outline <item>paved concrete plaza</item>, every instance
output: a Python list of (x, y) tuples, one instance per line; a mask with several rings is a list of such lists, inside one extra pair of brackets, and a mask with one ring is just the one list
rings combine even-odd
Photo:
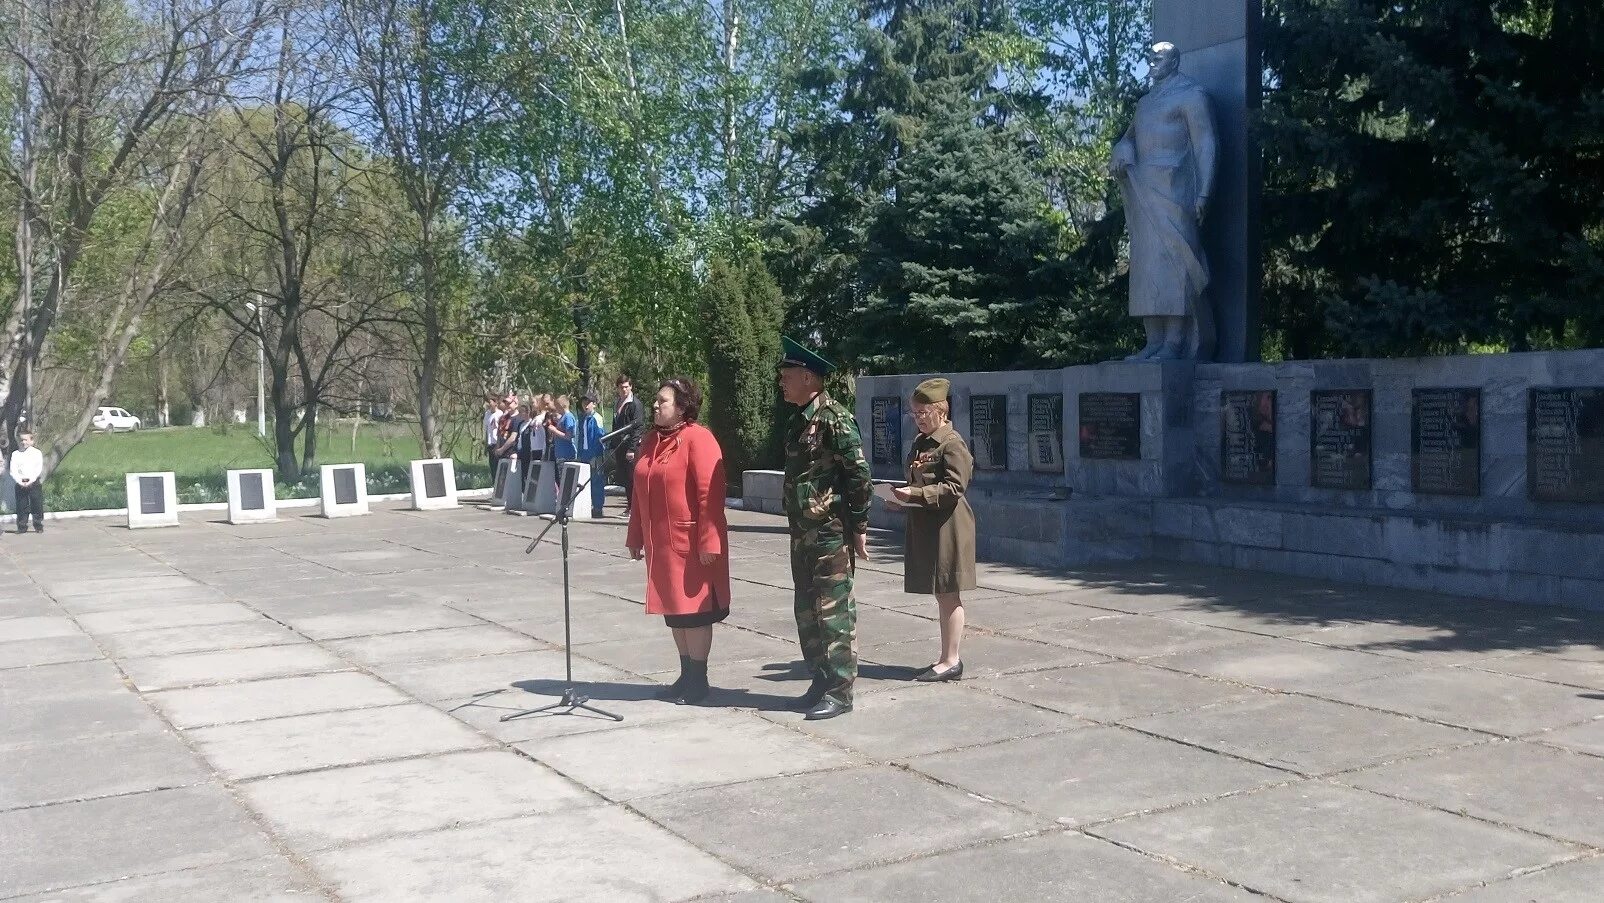
[(649, 699), (678, 665), (662, 622), (642, 615), (642, 568), (626, 558), (619, 520), (574, 527), (574, 673), (623, 723), (577, 716), (498, 720), (561, 692), (563, 636), (558, 546), (522, 551), (538, 521), (468, 508), (327, 520), (291, 513), (275, 524), (235, 527), (193, 514), (177, 529), (130, 531), (110, 519), (55, 522), (44, 536), (6, 536), (0, 559), (0, 898), (36, 901), (830, 901), (908, 901), (1598, 901), (1604, 884), (1604, 616), (1151, 563), (1057, 573), (988, 565), (970, 598), (965, 681), (929, 686), (906, 679), (936, 656), (932, 600), (902, 595), (894, 537), (876, 537), (877, 557), (858, 573), (862, 675), (856, 714), (813, 724), (782, 708), (807, 685), (796, 665), (786, 534), (781, 519), (733, 513), (735, 614), (716, 631), (710, 704), (678, 707)]

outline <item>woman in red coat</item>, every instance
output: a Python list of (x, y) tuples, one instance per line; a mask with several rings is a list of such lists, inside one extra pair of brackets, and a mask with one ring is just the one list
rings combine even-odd
[(661, 699), (694, 704), (708, 696), (707, 666), (714, 624), (728, 617), (731, 595), (725, 511), (725, 468), (719, 443), (708, 429), (697, 423), (702, 395), (688, 378), (664, 381), (652, 403), (653, 427), (638, 451), (634, 474), (634, 495), (626, 544), (634, 560), (645, 558), (647, 565), (646, 613), (663, 616), (678, 649), (681, 667), (679, 678), (656, 695)]

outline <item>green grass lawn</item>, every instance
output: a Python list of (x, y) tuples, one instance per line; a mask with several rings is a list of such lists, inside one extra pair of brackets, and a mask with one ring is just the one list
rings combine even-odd
[[(273, 467), (272, 444), (257, 436), (254, 425), (229, 424), (225, 427), (178, 427), (109, 434), (95, 432), (71, 452), (46, 482), (47, 510), (74, 510), (122, 507), (125, 503), (124, 475), (129, 472), (174, 471), (181, 503), (218, 502), (227, 500), (226, 470)], [(354, 448), (350, 421), (319, 429), (318, 461), (323, 464), (362, 462), (366, 465), (370, 494), (408, 491), (408, 461), (421, 457), (414, 424), (363, 422), (356, 427)], [(475, 430), (469, 430), (448, 454), (455, 458), (459, 489), (489, 486), (489, 474)], [(278, 498), (304, 498), (318, 495), (318, 475), (315, 471), (296, 484), (278, 484)]]

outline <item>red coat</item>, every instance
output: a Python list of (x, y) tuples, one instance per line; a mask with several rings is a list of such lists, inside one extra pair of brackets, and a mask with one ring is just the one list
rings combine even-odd
[[(731, 595), (727, 523), (724, 509), (725, 471), (721, 448), (711, 431), (697, 423), (687, 423), (671, 436), (651, 430), (637, 453), (627, 547), (645, 549), (647, 568), (646, 613), (683, 615), (729, 608)], [(702, 565), (698, 554), (709, 551), (720, 556), (710, 565)]]

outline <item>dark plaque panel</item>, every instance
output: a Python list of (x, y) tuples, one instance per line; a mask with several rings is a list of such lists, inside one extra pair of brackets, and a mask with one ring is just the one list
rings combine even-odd
[(356, 472), (355, 468), (345, 467), (333, 470), (334, 484), (334, 500), (337, 505), (351, 505), (357, 503)]
[(500, 500), (504, 495), (506, 482), (510, 466), (510, 460), (503, 459), (498, 462), (493, 484), (493, 497)]
[(972, 395), (970, 401), (970, 416), (971, 440), (976, 469), (1001, 471), (1008, 469), (1007, 440), (1007, 395)]
[(1480, 448), (1481, 442), (1480, 389), (1413, 389), (1412, 424), (1412, 488), (1418, 493), (1476, 496), (1480, 494)]
[(265, 509), (265, 497), (263, 477), (259, 472), (242, 473), (239, 478), (240, 500), (242, 510), (259, 511)]
[(1079, 408), (1078, 433), (1080, 456), (1084, 459), (1113, 459), (1136, 460), (1141, 458), (1141, 397), (1139, 393), (1101, 393), (1080, 393), (1078, 403)]
[(1340, 490), (1368, 490), (1372, 488), (1372, 441), (1371, 422), (1372, 392), (1368, 390), (1320, 390), (1311, 392), (1311, 487)]
[(444, 498), (447, 494), (443, 463), (437, 462), (425, 463), (422, 469), (424, 481), (424, 494), (426, 498)]
[(871, 465), (878, 471), (900, 473), (902, 464), (901, 451), (901, 399), (893, 397), (875, 397), (871, 403)]
[(139, 484), (140, 510), (142, 514), (160, 514), (165, 513), (165, 500), (164, 481), (161, 477), (153, 476), (142, 476), (137, 479)]
[(1047, 473), (1063, 473), (1063, 395), (1059, 393), (1046, 394), (1031, 394), (1027, 396), (1028, 437), (1030, 469), (1034, 472)]
[(1533, 388), (1529, 390), (1528, 425), (1528, 487), (1531, 498), (1541, 501), (1604, 502), (1604, 386), (1567, 388)]
[(1254, 390), (1250, 391), (1226, 391), (1221, 393), (1221, 480), (1233, 484), (1270, 486), (1275, 484), (1276, 460), (1276, 394), (1274, 390)]

